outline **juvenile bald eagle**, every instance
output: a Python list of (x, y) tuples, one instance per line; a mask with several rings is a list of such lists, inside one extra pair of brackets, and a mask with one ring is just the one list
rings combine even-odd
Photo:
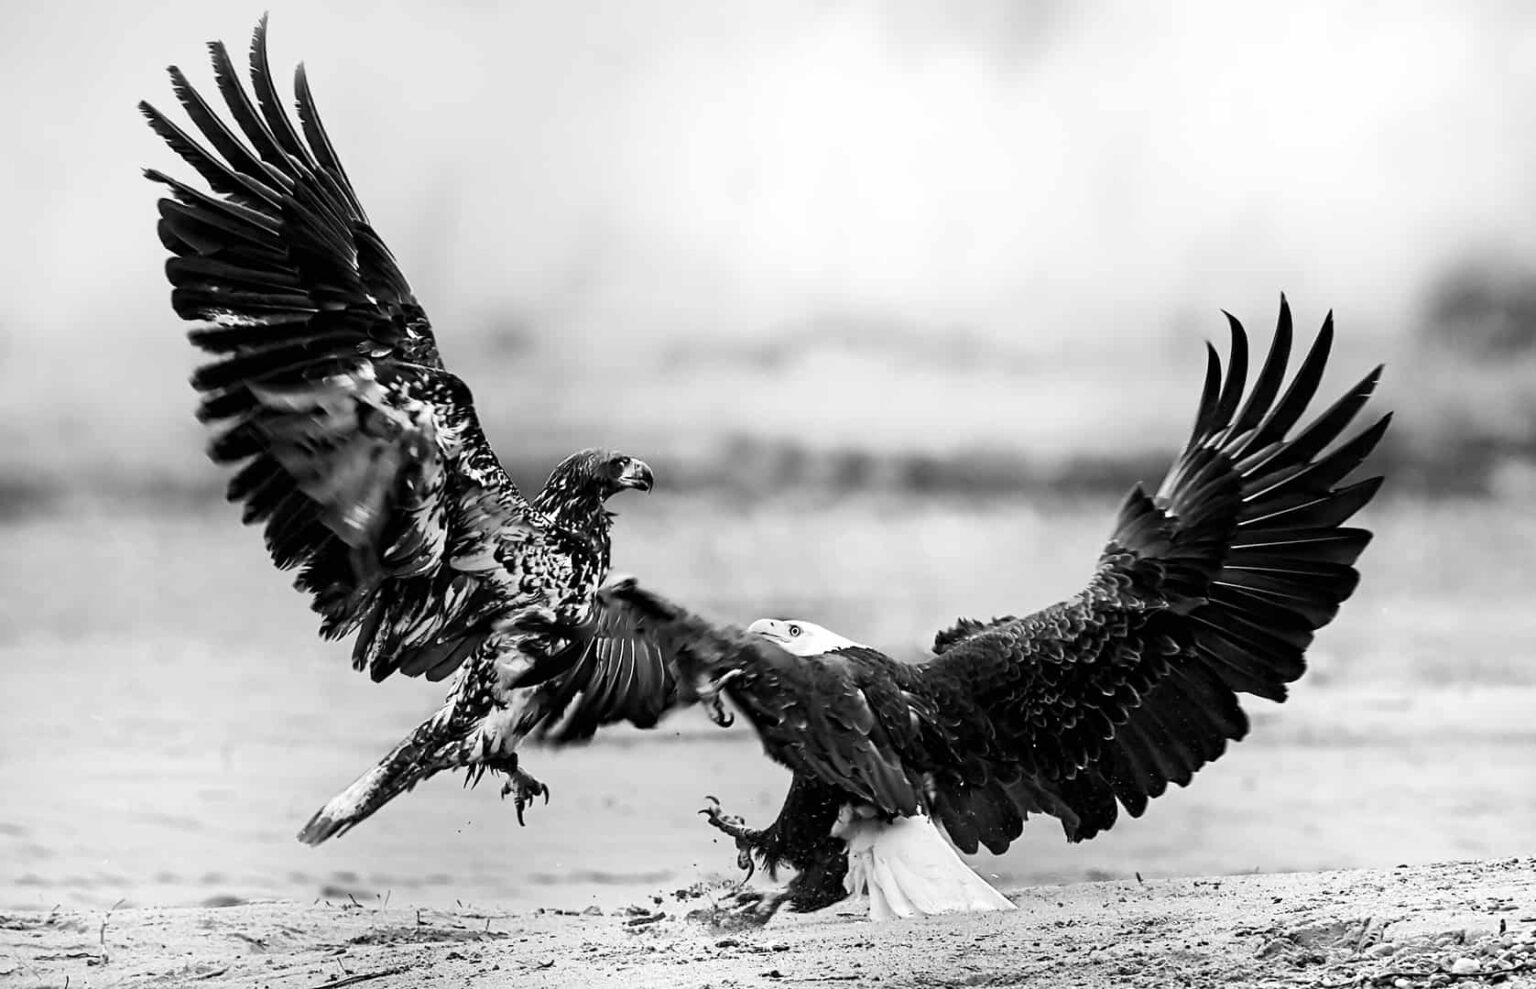
[(587, 701), (584, 711), (594, 724), (622, 719), (651, 724), (671, 697), (659, 657), (611, 652), (593, 615), (593, 594), (610, 566), (610, 519), (604, 501), (622, 489), (651, 490), (653, 474), (643, 462), (609, 450), (582, 450), (560, 463), (531, 504), (506, 474), (484, 437), (467, 385), (444, 367), (428, 318), (365, 212), (320, 122), (302, 66), (295, 73), (298, 125), (284, 111), (269, 68), (264, 17), (249, 52), (253, 102), (222, 43), (210, 43), (215, 82), (235, 128), (228, 126), (174, 65), (169, 70), (174, 91), (205, 145), (146, 102), (139, 107), (156, 133), (204, 179), (211, 194), (151, 168), (145, 175), (172, 190), (159, 204), (159, 237), (171, 255), (165, 266), (177, 315), (208, 324), (189, 333), (192, 342), (215, 357), (191, 379), (202, 396), (199, 418), (220, 426), (208, 449), (216, 463), (242, 465), (228, 485), (228, 500), (244, 503), (244, 522), (265, 524), (266, 544), (277, 567), (300, 569), (295, 586), (312, 595), (325, 638), (353, 637), (352, 664), (378, 681), (397, 671), (434, 680), (455, 676), (445, 706), (309, 822), (300, 838), (313, 844), (350, 827), (420, 779), (447, 768), (505, 772), (519, 804), (547, 789), (518, 769), (515, 745), (544, 716), (543, 698), (616, 677), (643, 690)]
[(794, 772), (784, 807), (769, 826), (758, 831), (710, 806), (710, 822), (737, 839), (741, 863), (798, 869), (786, 891), (753, 907), (764, 918), (786, 899), (794, 909), (813, 909), (841, 899), (855, 883), (869, 886), (875, 913), (997, 908), (952, 853), (947, 864), (934, 822), (964, 852), (1007, 850), (1031, 813), (1057, 816), (1069, 840), (1082, 841), (1114, 826), (1121, 806), (1134, 818), (1172, 782), (1182, 785), (1248, 731), (1239, 692), (1284, 701), (1287, 684), (1301, 677), (1314, 632), (1332, 620), (1359, 580), (1354, 563), (1371, 538), (1368, 531), (1343, 525), (1376, 494), (1381, 478), (1344, 483), (1383, 437), (1390, 415), (1344, 440), (1345, 432), (1377, 385), (1379, 367), (1303, 426), (1334, 336), (1331, 316), (1283, 391), (1293, 334), (1285, 300), (1267, 358), (1246, 395), (1248, 339), (1235, 318), (1227, 374), (1213, 348), (1191, 437), (1154, 496), (1137, 486), (1128, 494), (1086, 589), (1030, 616), (961, 621), (936, 636), (932, 656), (910, 665), (804, 622), (767, 621), (745, 630), (708, 621), (625, 578), (599, 593), (601, 609), (627, 611), (635, 628), (667, 658), (687, 699), (729, 700), (755, 728), (768, 755)]

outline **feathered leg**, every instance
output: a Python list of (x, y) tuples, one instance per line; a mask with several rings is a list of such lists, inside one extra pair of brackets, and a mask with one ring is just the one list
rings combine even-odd
[(817, 846), (798, 868), (796, 875), (789, 882), (786, 890), (789, 908), (795, 912), (811, 912), (831, 906), (847, 898), (850, 894), (845, 882), (850, 862), (845, 841), (833, 838)]
[(739, 867), (747, 871), (749, 880), (756, 863), (761, 863), (771, 877), (784, 865), (797, 870), (785, 890), (768, 894), (742, 888), (731, 898), (748, 922), (763, 924), (784, 904), (797, 912), (814, 911), (833, 904), (849, 895), (842, 882), (847, 870), (846, 845), (831, 833), (844, 798), (840, 791), (812, 778), (796, 774), (775, 822), (763, 830), (750, 829), (741, 818), (725, 814), (715, 798), (701, 811), (712, 826), (736, 840)]

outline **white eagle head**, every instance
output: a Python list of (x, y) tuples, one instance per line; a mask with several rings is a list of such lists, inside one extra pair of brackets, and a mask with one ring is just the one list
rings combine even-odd
[(816, 624), (798, 619), (759, 619), (748, 626), (747, 631), (769, 639), (793, 655), (805, 657), (815, 656), (846, 648), (869, 648)]

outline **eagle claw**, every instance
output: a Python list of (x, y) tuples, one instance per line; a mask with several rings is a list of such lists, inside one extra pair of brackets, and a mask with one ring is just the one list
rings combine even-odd
[(711, 720), (719, 726), (729, 728), (734, 722), (734, 715), (726, 709), (721, 697), (724, 688), (731, 681), (742, 675), (743, 671), (739, 668), (731, 670), (718, 678), (709, 682), (699, 691), (699, 695)]
[(516, 815), (519, 826), (525, 826), (524, 813), (525, 809), (532, 806), (534, 798), (542, 796), (544, 805), (548, 804), (551, 792), (548, 786), (520, 769), (516, 769), (508, 774), (509, 778), (502, 788), (501, 795), (504, 800), (509, 795), (513, 795)]
[(787, 890), (768, 893), (753, 889), (739, 888), (714, 906), (714, 926), (725, 929), (737, 929), (762, 927), (772, 918), (788, 897)]
[(719, 698), (715, 696), (705, 701), (710, 719), (719, 727), (728, 728), (734, 724), (734, 715), (725, 709)]
[(738, 816), (724, 814), (717, 798), (711, 795), (706, 797), (708, 805), (697, 813), (707, 817), (709, 824), (734, 839), (738, 852), (737, 861), (738, 867), (746, 871), (747, 875), (741, 881), (743, 885), (750, 880), (755, 871), (755, 862), (752, 853), (762, 832), (748, 828), (744, 819)]

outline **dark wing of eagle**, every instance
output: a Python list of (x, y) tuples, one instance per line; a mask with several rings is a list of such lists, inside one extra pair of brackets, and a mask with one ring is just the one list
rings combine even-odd
[(1045, 811), (1061, 818), (1070, 838), (1084, 839), (1114, 824), (1117, 801), (1136, 816), (1172, 782), (1182, 784), (1248, 730), (1238, 692), (1279, 700), (1304, 670), (1304, 651), (1357, 585), (1356, 561), (1371, 533), (1343, 525), (1374, 496), (1381, 478), (1344, 483), (1382, 437), (1390, 417), (1340, 441), (1375, 387), (1381, 368), (1374, 370), (1329, 408), (1301, 425), (1320, 382), (1333, 338), (1331, 315), (1286, 387), (1293, 328), (1284, 300), (1274, 342), (1246, 398), (1247, 336), (1231, 317), (1232, 354), (1225, 378), (1214, 348), (1191, 438), (1155, 495), (1131, 491), (1089, 585), (1077, 596), (1024, 618), (965, 621), (936, 637), (936, 655), (920, 665), (903, 665), (872, 651), (796, 658), (758, 636), (708, 622), (626, 580), (604, 590), (603, 597), (632, 609), (674, 663), (687, 697), (722, 689), (753, 723), (772, 757), (892, 816), (929, 808), (961, 848), (1002, 850), (1020, 834), (1025, 813)]
[(209, 324), (190, 332), (191, 341), (214, 357), (191, 380), (202, 396), (199, 417), (219, 426), (208, 451), (217, 462), (240, 466), (227, 488), (229, 500), (243, 503), (246, 523), (262, 523), (272, 560), (279, 568), (301, 568), (296, 585), (311, 594), (325, 637), (356, 634), (353, 663), (379, 680), (398, 669), (439, 679), (476, 654), (491, 656), (526, 633), (527, 622), (572, 624), (583, 618), (607, 563), (607, 533), (578, 532), (530, 506), (498, 463), (481, 430), (467, 386), (443, 366), (428, 320), (387, 247), (372, 227), (323, 127), (302, 66), (296, 72), (297, 126), (284, 110), (269, 69), (264, 17), (251, 44), (249, 94), (222, 43), (210, 43), (215, 82), (235, 128), (228, 125), (175, 67), (169, 69), (175, 93), (202, 142), (145, 102), (139, 106), (152, 127), (208, 184), (208, 193), (154, 169), (145, 173), (172, 190), (159, 204), (159, 237), (172, 255), (166, 265), (174, 309), (183, 318)]
[(1370, 532), (1344, 524), (1375, 496), (1381, 477), (1343, 483), (1383, 437), (1391, 415), (1339, 441), (1377, 386), (1379, 366), (1304, 426), (1300, 426), (1323, 375), (1333, 338), (1332, 314), (1282, 393), (1292, 342), (1291, 314), (1284, 300), (1271, 348), (1246, 398), (1247, 337), (1233, 318), (1231, 358), (1225, 378), (1213, 348), (1192, 436), (1153, 497), (1138, 486), (1127, 496), (1092, 581), (1078, 596), (1027, 617), (939, 633), (941, 654), (920, 668), (929, 697), (952, 723), (940, 736), (949, 749), (935, 778), (935, 806), (959, 846), (973, 851), (978, 840), (999, 851), (1018, 833), (1019, 822), (1007, 805), (1049, 811), (1063, 818), (1072, 839), (1088, 838), (1115, 823), (1117, 800), (1135, 817), (1172, 782), (1182, 785), (1248, 731), (1238, 692), (1284, 701), (1287, 684), (1301, 677), (1314, 632), (1330, 622), (1359, 582), (1354, 563), (1371, 539)]
[(602, 725), (626, 721), (644, 729), (652, 727), (681, 700), (672, 657), (647, 630), (642, 614), (618, 602), (600, 595), (595, 600), (588, 619), (571, 632), (567, 654), (556, 661), (570, 664), (569, 671), (538, 686), (528, 705), (535, 710), (536, 723), (529, 737), (538, 744), (557, 745), (588, 741)]

